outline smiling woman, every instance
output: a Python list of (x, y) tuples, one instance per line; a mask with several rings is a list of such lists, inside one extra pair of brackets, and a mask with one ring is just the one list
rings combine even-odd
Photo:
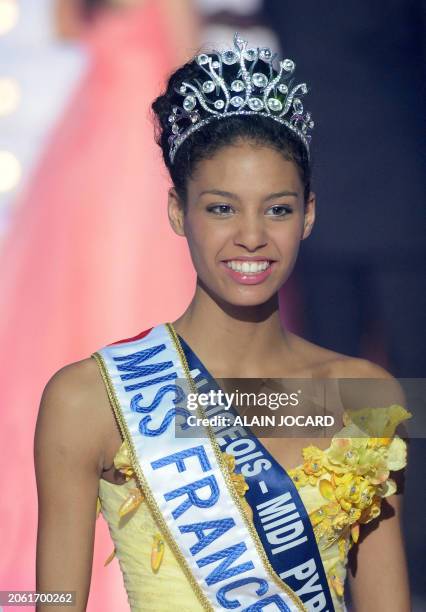
[[(90, 359), (65, 367), (47, 384), (37, 425), (36, 452), (41, 514), (39, 538), (39, 588), (76, 590), (83, 610), (89, 587), (96, 503), (108, 523), (122, 569), (131, 609), (161, 612), (236, 609), (251, 612), (264, 610), (298, 611), (345, 610), (344, 591), (349, 549), (357, 551), (358, 567), (352, 574), (352, 594), (361, 612), (404, 612), (410, 609), (397, 496), (384, 503), (386, 520), (379, 522), (382, 500), (397, 492), (389, 472), (405, 468), (405, 443), (394, 434), (396, 426), (410, 415), (397, 403), (399, 390), (395, 382), (395, 403), (372, 414), (367, 410), (346, 414), (340, 434), (319, 448), (308, 439), (260, 439), (243, 424), (217, 432), (201, 418), (219, 413), (216, 404), (190, 413), (184, 403), (187, 388), (194, 394), (218, 390), (215, 378), (375, 378), (394, 383), (387, 372), (369, 362), (338, 354), (305, 341), (284, 327), (279, 317), (278, 292), (292, 271), (302, 241), (310, 235), (315, 219), (315, 197), (310, 187), (309, 130), (314, 126), (300, 99), (307, 86), (293, 81), (294, 62), (287, 59), (277, 65), (270, 49), (252, 49), (236, 35), (233, 48), (220, 53), (202, 54), (172, 74), (165, 93), (152, 104), (157, 120), (157, 138), (173, 182), (167, 208), (172, 229), (187, 240), (197, 278), (193, 299), (175, 323), (160, 325), (100, 350)], [(69, 497), (48, 483), (53, 464), (69, 487)], [(190, 417), (205, 426), (204, 437), (183, 436)], [(361, 525), (375, 520), (375, 529), (358, 540)]]
[[(198, 160), (186, 187), (186, 196), (184, 202), (176, 189), (171, 189), (169, 197), (169, 210), (173, 228), (179, 234), (186, 236), (194, 265), (200, 282), (211, 294), (229, 304), (247, 306), (265, 303), (277, 293), (292, 271), (301, 240), (308, 236), (313, 223), (315, 208), (315, 196), (310, 193), (305, 201), (301, 174), (296, 163), (287, 159), (288, 155), (267, 144), (274, 130), (282, 133), (283, 127), (265, 118), (260, 118), (267, 126), (263, 142), (259, 140), (261, 126), (257, 126), (258, 140), (242, 136), (240, 131), (250, 127), (247, 123), (259, 121), (256, 117), (232, 118), (228, 136), (235, 129), (238, 136), (205, 159)], [(248, 177), (257, 177), (251, 182)]]

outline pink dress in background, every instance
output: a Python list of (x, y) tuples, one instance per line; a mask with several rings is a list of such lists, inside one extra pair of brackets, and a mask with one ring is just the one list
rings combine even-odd
[[(33, 176), (16, 205), (16, 213), (2, 249), (0, 263), (1, 292), (0, 305), (1, 379), (1, 411), (3, 496), (1, 517), (2, 545), (0, 585), (2, 589), (34, 589), (37, 502), (33, 464), (33, 435), (41, 392), (49, 377), (63, 365), (86, 357), (101, 346), (120, 338), (133, 336), (141, 330), (180, 315), (191, 298), (194, 278), (185, 241), (172, 233), (167, 220), (167, 197), (168, 181), (153, 134), (149, 108), (152, 101), (164, 87), (165, 78), (173, 68), (173, 52), (168, 43), (169, 36), (155, 0), (149, 0), (139, 8), (106, 11), (99, 15), (85, 35), (91, 59), (88, 70), (57, 127)], [(92, 584), (88, 610), (128, 609), (117, 561), (104, 568), (103, 563), (113, 546), (101, 518), (97, 528)]]

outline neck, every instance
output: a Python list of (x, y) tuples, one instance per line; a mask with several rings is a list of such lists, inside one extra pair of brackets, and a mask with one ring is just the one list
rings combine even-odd
[(189, 344), (215, 376), (230, 377), (250, 376), (257, 377), (265, 376), (265, 364), (281, 360), (289, 353), (290, 334), (283, 325), (280, 319), (278, 295), (273, 295), (269, 301), (261, 305), (242, 307), (223, 302), (210, 294), (201, 284), (197, 282), (197, 287), (194, 297), (184, 314), (174, 322), (175, 329)]

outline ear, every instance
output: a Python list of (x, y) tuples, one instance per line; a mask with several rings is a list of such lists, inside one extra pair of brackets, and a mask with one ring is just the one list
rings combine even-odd
[(310, 192), (308, 199), (305, 206), (304, 220), (304, 224), (303, 233), (301, 239), (303, 240), (307, 238), (311, 234), (313, 226), (315, 221), (316, 203), (316, 196), (314, 192)]
[(177, 235), (181, 236), (185, 236), (184, 227), (184, 209), (183, 204), (180, 199), (175, 189), (176, 188), (170, 188), (168, 195), (168, 215), (170, 224), (173, 230)]

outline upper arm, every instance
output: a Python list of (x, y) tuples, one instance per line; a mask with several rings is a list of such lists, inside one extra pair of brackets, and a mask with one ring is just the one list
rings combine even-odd
[(378, 521), (374, 521), (367, 525), (362, 525), (360, 542), (352, 549), (350, 556), (349, 578), (352, 600), (357, 611), (368, 612), (376, 612), (376, 610), (385, 610), (389, 612), (409, 612), (410, 606), (409, 584), (403, 538), (401, 528), (401, 495), (394, 495), (382, 502), (382, 513)]
[[(351, 550), (349, 574), (352, 598), (356, 610), (364, 612), (374, 612), (380, 608), (389, 611), (408, 612), (410, 608), (407, 569), (401, 525), (401, 515), (403, 471), (398, 471), (390, 475), (397, 480), (398, 493), (382, 500), (381, 515), (370, 523), (361, 525), (360, 540)], [(344, 379), (339, 381), (339, 388), (343, 406), (347, 409), (354, 410), (369, 408), (384, 408), (396, 404), (405, 407), (406, 402), (404, 393), (399, 383), (391, 374), (381, 367), (369, 361), (361, 359), (349, 359), (340, 366), (338, 377)]]
[(102, 420), (92, 387), (96, 365), (93, 360), (85, 360), (62, 369), (51, 379), (44, 390), (36, 427), (34, 452), (39, 508), (37, 547), (37, 590), (53, 590), (76, 591), (76, 610), (85, 610), (90, 583), (99, 478), (102, 467), (102, 452), (104, 435)]

